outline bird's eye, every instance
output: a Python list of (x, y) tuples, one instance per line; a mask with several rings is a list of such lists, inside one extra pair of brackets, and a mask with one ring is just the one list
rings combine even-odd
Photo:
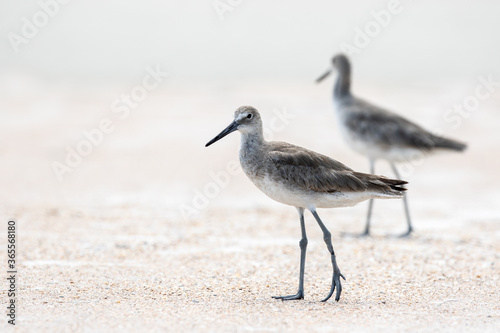
[(248, 114), (246, 118), (249, 119), (250, 119), (254, 116), (252, 114)]

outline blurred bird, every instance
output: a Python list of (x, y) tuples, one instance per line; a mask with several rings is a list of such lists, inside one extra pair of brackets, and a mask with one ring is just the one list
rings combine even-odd
[[(320, 77), (316, 80), (317, 84), (330, 75), (334, 69), (339, 73), (333, 91), (333, 99), (335, 108), (339, 117), (341, 131), (349, 146), (356, 151), (368, 157), (370, 165), (370, 173), (374, 173), (375, 160), (383, 159), (389, 162), (396, 177), (401, 179), (395, 164), (404, 161), (408, 161), (415, 157), (441, 150), (463, 151), (467, 146), (457, 141), (432, 134), (416, 124), (402, 117), (367, 102), (352, 95), (350, 88), (351, 84), (351, 68), (348, 58), (342, 54), (332, 57), (333, 68), (329, 69)], [(406, 195), (403, 199), (408, 229), (402, 236), (409, 236), (413, 230)], [(370, 232), (370, 222), (374, 199), (370, 199), (365, 229), (359, 236), (368, 236)]]
[(389, 179), (384, 177), (356, 172), (339, 162), (324, 155), (284, 142), (267, 142), (263, 136), (263, 128), (260, 114), (255, 108), (248, 106), (242, 106), (234, 112), (234, 121), (218, 135), (207, 143), (207, 147), (232, 132), (237, 130), (242, 134), (239, 157), (242, 168), (251, 181), (263, 192), (271, 198), (279, 202), (296, 207), (299, 214), (302, 237), (299, 243), (301, 252), (300, 259), (299, 288), (296, 294), (287, 296), (275, 296), (274, 298), (285, 300), (304, 299), (304, 275), (307, 240), (304, 218), (304, 210), (308, 209), (313, 215), (323, 232), (323, 238), (331, 255), (333, 270), (332, 282), (330, 292), (323, 301), (327, 301), (336, 289), (335, 301), (339, 301), (342, 288), (340, 278), (344, 278), (337, 264), (330, 233), (316, 212), (316, 208), (328, 208), (352, 206), (361, 201), (374, 198), (402, 198), (403, 194), (405, 181)]

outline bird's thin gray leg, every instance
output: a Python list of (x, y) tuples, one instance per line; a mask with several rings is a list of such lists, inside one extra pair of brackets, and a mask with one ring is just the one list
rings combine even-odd
[(331, 240), (331, 234), (321, 220), (319, 216), (315, 210), (310, 210), (323, 232), (323, 237), (329, 251), (331, 255), (331, 259), (333, 268), (333, 272), (331, 288), (329, 293), (326, 298), (321, 301), (326, 302), (332, 295), (336, 288), (337, 290), (335, 300), (339, 301), (342, 289), (340, 278), (341, 276), (345, 281), (345, 277), (341, 273), (339, 268), (336, 262), (336, 259), (334, 251)]
[(304, 277), (305, 265), (306, 251), (308, 242), (306, 234), (305, 224), (304, 217), (304, 208), (297, 208), (300, 218), (301, 231), (302, 237), (299, 243), (300, 248), (301, 252), (300, 257), (300, 262), (299, 285), (298, 290), (295, 295), (281, 296), (272, 296), (276, 299), (287, 300), (295, 300), (304, 298)]
[[(408, 202), (407, 198), (407, 194), (405, 192), (403, 199), (404, 206), (407, 222), (408, 228), (406, 232), (400, 235), (400, 237), (406, 237), (410, 235), (413, 230), (413, 229), (410, 216)], [(401, 180), (401, 178), (395, 165), (392, 161), (391, 166), (394, 173), (399, 180)]]
[[(365, 237), (370, 235), (370, 230), (371, 218), (374, 201), (374, 199), (369, 199), (369, 204), (366, 221), (365, 228), (364, 232), (360, 233), (342, 233), (342, 236), (355, 237)], [(375, 169), (375, 160), (371, 158), (369, 159), (370, 165), (370, 173), (374, 175)]]
[[(370, 232), (370, 230), (371, 216), (373, 207), (374, 199), (370, 199), (369, 202), (369, 206), (368, 210), (366, 223), (365, 230), (363, 234), (364, 236), (368, 236)], [(375, 173), (375, 161), (374, 159), (370, 159), (370, 173), (373, 174)]]

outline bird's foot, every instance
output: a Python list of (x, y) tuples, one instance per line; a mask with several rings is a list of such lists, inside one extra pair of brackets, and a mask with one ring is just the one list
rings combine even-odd
[(410, 229), (405, 232), (401, 234), (391, 235), (390, 235), (387, 237), (394, 238), (408, 238), (410, 237), (412, 232), (413, 232), (413, 229)]
[(272, 298), (277, 299), (281, 299), (282, 301), (291, 300), (297, 300), (304, 299), (304, 295), (303, 291), (298, 291), (295, 295), (279, 296), (272, 296)]
[(342, 237), (357, 238), (361, 238), (368, 237), (370, 236), (370, 232), (367, 230), (363, 231), (365, 232), (360, 233), (356, 233), (342, 232), (341, 235)]
[(332, 296), (335, 289), (337, 290), (335, 299), (337, 302), (339, 301), (342, 289), (340, 278), (341, 276), (345, 281), (345, 278), (341, 273), (339, 269), (338, 268), (334, 270), (332, 281), (331, 289), (328, 295), (325, 299), (322, 300), (322, 302), (325, 302)]

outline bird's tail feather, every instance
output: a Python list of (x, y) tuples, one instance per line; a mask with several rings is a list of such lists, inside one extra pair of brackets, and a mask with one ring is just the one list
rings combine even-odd
[(356, 172), (355, 176), (363, 180), (366, 185), (368, 190), (378, 195), (382, 198), (401, 198), (407, 189), (403, 186), (409, 182), (403, 180), (393, 179), (387, 178), (383, 176), (361, 173)]
[(408, 189), (403, 186), (409, 183), (407, 181), (392, 179), (384, 178), (380, 178), (380, 179), (384, 184), (389, 186), (392, 190), (400, 191), (405, 191)]
[(442, 137), (435, 136), (433, 139), (436, 148), (440, 148), (452, 150), (457, 151), (464, 151), (467, 147), (467, 145), (463, 143), (450, 139), (449, 139)]

